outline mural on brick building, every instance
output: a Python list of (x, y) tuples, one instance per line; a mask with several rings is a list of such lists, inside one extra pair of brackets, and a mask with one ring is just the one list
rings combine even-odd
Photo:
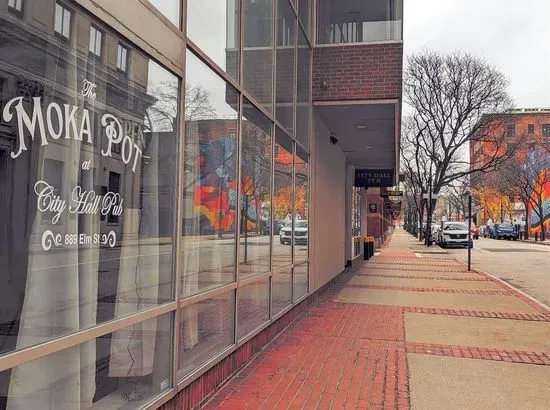
[(201, 215), (201, 233), (210, 233), (216, 231), (229, 231), (235, 222), (236, 190), (236, 179), (232, 168), (225, 165), (235, 153), (234, 138), (228, 136), (199, 145), (199, 157), (197, 161), (200, 168), (200, 176), (194, 188), (194, 203), (195, 211)]

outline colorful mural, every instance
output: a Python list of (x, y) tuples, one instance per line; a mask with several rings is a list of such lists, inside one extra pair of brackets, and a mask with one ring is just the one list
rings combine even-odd
[(201, 221), (201, 233), (229, 231), (233, 227), (235, 220), (236, 193), (237, 185), (232, 167), (235, 148), (234, 138), (224, 137), (205, 144), (199, 144), (199, 156), (197, 160), (200, 171), (200, 177), (194, 188), (194, 203), (195, 211), (203, 217)]
[[(550, 182), (546, 182), (544, 185), (542, 198), (543, 202), (543, 222), (547, 232), (550, 231)], [(530, 206), (530, 232), (533, 236), (536, 233), (541, 233), (540, 218), (538, 214), (534, 211), (532, 206)], [(550, 172), (550, 170), (546, 170), (541, 172), (540, 180), (548, 179), (543, 177), (545, 172)]]

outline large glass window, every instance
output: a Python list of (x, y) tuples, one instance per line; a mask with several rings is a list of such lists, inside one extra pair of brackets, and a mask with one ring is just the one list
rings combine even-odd
[(235, 281), (235, 252), (237, 176), (237, 161), (238, 95), (235, 89), (224, 81), (205, 65), (192, 53), (188, 51), (187, 56), (186, 112), (185, 117), (186, 125), (183, 205), (184, 211), (182, 258), (183, 256), (181, 296), (187, 296)]
[(296, 301), (308, 293), (308, 275), (309, 267), (307, 263), (305, 264), (299, 265), (294, 268), (294, 301)]
[(308, 35), (309, 37), (310, 29), (311, 12), (312, 6), (312, 0), (299, 0), (299, 17), (301, 22), (304, 29)]
[(252, 96), (271, 113), (273, 106), (273, 49), (274, 45), (273, 26), (273, 0), (243, 0), (243, 32), (244, 41), (243, 48), (243, 86)]
[(293, 185), (293, 142), (282, 130), (277, 129), (274, 154), (275, 160), (274, 165), (275, 169), (273, 201), (273, 268), (275, 269), (292, 263), (292, 245), (293, 205), (294, 196)]
[(383, 0), (374, 2), (351, 0), (324, 0), (318, 2), (317, 29), (317, 40), (319, 44), (352, 43), (402, 40), (402, 30), (403, 0)]
[(167, 314), (128, 327), (41, 358), (18, 366), (0, 373), (0, 408), (5, 409), (85, 410), (92, 409), (140, 409), (149, 401), (171, 387), (170, 356), (172, 335), (171, 330), (172, 314)]
[[(116, 80), (114, 65), (106, 66), (101, 74), (96, 75), (94, 58), (83, 52), (77, 60), (65, 45), (51, 41), (51, 32), (38, 37), (35, 25), (0, 15), (0, 77), (5, 85), (0, 112), (2, 119), (0, 130), (0, 191), (3, 203), (0, 223), (0, 354), (28, 347), (172, 301), (172, 258), (174, 230), (178, 140), (179, 79), (135, 48), (131, 49), (136, 56), (135, 71), (130, 74), (131, 85)], [(38, 2), (27, 12), (54, 16), (54, 2)], [(88, 29), (95, 19), (75, 7), (73, 17)], [(76, 40), (87, 51), (89, 30), (75, 30)], [(103, 39), (115, 51), (121, 36), (113, 31)]]
[(272, 317), (276, 316), (279, 313), (292, 304), (292, 288), (293, 284), (292, 275), (292, 267), (287, 267), (282, 270), (274, 272), (272, 279)]
[(149, 0), (155, 7), (175, 25), (180, 28), (180, 8), (181, 0)]
[(297, 69), (297, 97), (296, 120), (296, 138), (304, 147), (308, 147), (309, 139), (311, 103), (310, 99), (311, 93), (311, 83), (310, 79), (311, 67), (311, 49), (302, 30), (300, 28), (299, 34)]
[(190, 39), (218, 65), (234, 78), (238, 80), (239, 74), (239, 58), (240, 36), (239, 32), (240, 18), (239, 0), (212, 0), (208, 1), (200, 0), (187, 0), (187, 34)]
[(237, 331), (239, 339), (245, 336), (269, 320), (269, 278), (265, 278), (253, 283), (238, 289), (237, 294)]
[(242, 128), (241, 171), (241, 184), (240, 188), (241, 202), (239, 276), (241, 278), (269, 271), (270, 267), (271, 194), (272, 164), (272, 152), (271, 121), (249, 103), (245, 102)]
[(180, 378), (191, 372), (226, 348), (234, 343), (234, 320), (235, 290), (187, 307), (181, 313), (179, 344), (179, 359), (178, 363), (179, 369), (178, 374)]
[(309, 171), (308, 157), (307, 153), (300, 148), (297, 148), (295, 158), (295, 211), (294, 234), (294, 259), (295, 263), (299, 263), (308, 259), (309, 232)]
[(294, 131), (294, 118), (295, 82), (295, 56), (296, 34), (296, 16), (288, 0), (278, 0), (277, 17), (276, 76), (276, 118), (292, 135)]

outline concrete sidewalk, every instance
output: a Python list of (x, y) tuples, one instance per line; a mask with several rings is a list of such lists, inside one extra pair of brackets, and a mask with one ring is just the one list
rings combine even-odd
[(305, 313), (258, 355), (204, 406), (208, 409), (541, 409), (550, 409), (550, 311), (508, 285), (482, 272), (467, 272), (464, 265), (447, 256), (426, 254), (418, 255), (417, 240), (399, 229), (379, 256), (340, 276)]

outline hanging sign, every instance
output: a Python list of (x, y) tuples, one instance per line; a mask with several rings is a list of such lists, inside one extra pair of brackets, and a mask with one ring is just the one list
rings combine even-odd
[(390, 187), (394, 185), (394, 169), (355, 169), (355, 187)]

